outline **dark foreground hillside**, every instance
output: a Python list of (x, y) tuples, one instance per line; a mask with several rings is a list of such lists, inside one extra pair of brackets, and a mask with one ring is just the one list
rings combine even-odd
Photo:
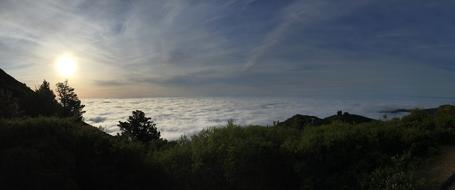
[(443, 106), (433, 113), (415, 111), (406, 117), (385, 122), (376, 121), (358, 124), (349, 124), (339, 121), (319, 126), (309, 126), (302, 130), (286, 126), (266, 127), (259, 126), (239, 127), (232, 124), (224, 128), (209, 128), (190, 138), (182, 137), (179, 141), (142, 144), (138, 142), (131, 142), (124, 138), (110, 136), (95, 128), (73, 120), (54, 118), (44, 118), (0, 120), (0, 189), (189, 189), (417, 189), (425, 183), (426, 178), (415, 174), (416, 169), (429, 158), (438, 154), (438, 149), (441, 145), (450, 146), (454, 144), (455, 130), (455, 106)]
[(166, 176), (154, 167), (158, 164), (147, 163), (145, 148), (133, 143), (125, 143), (120, 139), (107, 135), (98, 129), (70, 119), (48, 118), (34, 118), (30, 119), (4, 120), (0, 122), (0, 189), (138, 189), (153, 184), (153, 188), (158, 188)]

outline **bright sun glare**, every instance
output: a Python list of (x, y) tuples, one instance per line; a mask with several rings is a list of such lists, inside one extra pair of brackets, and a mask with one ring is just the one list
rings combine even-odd
[(57, 58), (56, 64), (56, 68), (59, 74), (64, 77), (69, 77), (73, 75), (75, 73), (76, 69), (76, 59), (73, 55), (66, 53)]

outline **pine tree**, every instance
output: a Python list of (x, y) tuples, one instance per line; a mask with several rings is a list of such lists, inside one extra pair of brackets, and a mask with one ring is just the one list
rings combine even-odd
[(59, 98), (60, 103), (62, 107), (61, 110), (61, 115), (65, 117), (73, 117), (79, 120), (83, 119), (82, 115), (86, 112), (82, 110), (85, 106), (86, 105), (82, 105), (80, 100), (78, 99), (77, 95), (74, 91), (74, 88), (73, 88), (68, 85), (68, 81), (64, 81), (63, 83), (57, 83), (57, 91)]
[(52, 115), (56, 115), (58, 114), (59, 106), (58, 102), (56, 101), (56, 97), (54, 93), (50, 88), (49, 81), (48, 83), (45, 79), (40, 86), (36, 91), (35, 90), (37, 97), (37, 102), (39, 109), (39, 114), (42, 115), (48, 116)]
[(129, 116), (128, 120), (126, 122), (122, 122), (120, 121), (118, 125), (121, 131), (121, 135), (129, 138), (143, 142), (149, 142), (155, 140), (159, 140), (160, 138), (160, 132), (157, 130), (156, 125), (152, 120), (151, 122), (151, 118), (145, 117), (145, 113), (139, 110), (137, 110), (132, 112), (132, 116)]

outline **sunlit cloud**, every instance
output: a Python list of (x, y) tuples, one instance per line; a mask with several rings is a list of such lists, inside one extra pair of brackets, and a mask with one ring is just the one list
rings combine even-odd
[[(334, 114), (341, 109), (346, 112), (360, 114), (373, 118), (378, 119), (384, 115), (378, 111), (400, 108), (429, 107), (433, 107), (448, 101), (447, 99), (404, 98), (400, 99), (374, 99), (374, 100), (362, 98), (358, 99), (340, 99), (340, 98), (328, 100), (320, 97), (300, 98), (221, 98), (154, 98), (132, 99), (85, 99), (87, 112), (85, 115), (85, 121), (94, 126), (101, 127), (107, 132), (114, 135), (120, 132), (117, 126), (118, 122), (126, 120), (132, 111), (139, 109), (144, 111), (157, 125), (163, 138), (174, 140), (184, 135), (190, 136), (208, 127), (216, 127), (225, 126), (228, 120), (233, 119), (236, 124), (245, 125), (272, 125), (273, 121), (282, 121), (297, 113), (302, 114), (314, 115), (323, 118)], [(392, 113), (389, 117), (395, 117)]]

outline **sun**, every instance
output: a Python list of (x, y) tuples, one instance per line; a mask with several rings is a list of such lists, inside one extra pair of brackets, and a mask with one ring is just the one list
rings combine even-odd
[(70, 77), (74, 74), (76, 70), (77, 64), (76, 58), (72, 55), (68, 53), (65, 53), (58, 57), (56, 61), (56, 69), (59, 74), (60, 75), (64, 77)]

